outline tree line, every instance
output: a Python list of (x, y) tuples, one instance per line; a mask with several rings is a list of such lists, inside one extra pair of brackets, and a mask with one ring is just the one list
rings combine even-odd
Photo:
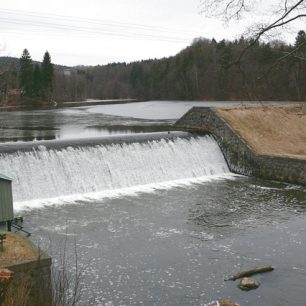
[(115, 63), (104, 66), (89, 67), (84, 70), (89, 77), (87, 92), (90, 97), (104, 99), (120, 98), (155, 99), (200, 100), (293, 100), (300, 101), (306, 99), (306, 35), (304, 31), (299, 31), (294, 44), (290, 45), (278, 40), (267, 43), (256, 41), (240, 61), (236, 62), (242, 52), (253, 42), (243, 37), (233, 41), (222, 40), (218, 42), (214, 39), (197, 39), (188, 47), (175, 56), (158, 60), (149, 60), (130, 63)]
[(32, 60), (30, 53), (27, 49), (24, 49), (20, 58), (0, 57), (0, 102), (2, 106), (16, 106), (21, 105), (29, 107), (49, 106), (55, 102), (59, 103), (67, 101), (77, 101), (87, 99), (86, 90), (86, 81), (84, 77), (84, 71), (76, 67), (69, 67), (54, 65), (51, 61), (51, 57), (48, 51), (45, 52), (42, 62), (36, 62)]
[[(192, 44), (174, 56), (161, 59), (146, 60), (129, 63), (114, 63), (102, 66), (89, 66), (65, 67), (53, 65), (49, 52), (45, 53), (42, 63), (33, 63), (30, 56), (29, 52), (25, 49), (19, 61), (12, 64), (5, 70), (0, 57), (0, 100), (8, 90), (19, 89), (22, 102), (23, 98), (46, 101), (42, 103), (83, 100), (87, 98), (104, 99), (132, 98), (136, 99), (181, 100), (290, 100), (299, 101), (306, 100), (306, 36), (305, 31), (299, 31), (294, 44), (290, 45), (278, 40), (274, 40), (268, 43), (250, 40), (242, 37), (233, 41), (198, 38)], [(251, 44), (253, 44), (240, 61), (236, 61), (239, 56)], [(14, 103), (15, 98), (9, 103)]]

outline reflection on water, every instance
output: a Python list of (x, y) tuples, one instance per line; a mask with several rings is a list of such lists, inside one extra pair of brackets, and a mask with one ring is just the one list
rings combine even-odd
[(147, 102), (107, 105), (101, 105), (63, 108), (59, 109), (28, 111), (11, 112), (7, 113), (0, 113), (0, 142), (31, 141), (96, 137), (108, 135), (138, 133), (145, 132), (166, 131), (171, 129), (170, 126), (179, 118), (193, 106), (226, 106), (239, 104), (241, 102), (206, 102), (184, 101), (149, 101)]
[(0, 143), (15, 142), (29, 142), (36, 141), (53, 140), (57, 138), (53, 135), (49, 136), (47, 135), (43, 135), (45, 136), (27, 136), (13, 137), (6, 138), (4, 137), (0, 138)]
[[(85, 110), (90, 113), (101, 113), (110, 115), (115, 116), (121, 116), (154, 120), (162, 120), (169, 119), (176, 120), (182, 116), (190, 109), (194, 106), (201, 107), (224, 107), (241, 105), (252, 104), (259, 104), (255, 101), (184, 101), (146, 101), (148, 102), (107, 105), (97, 105), (89, 108), (88, 106), (81, 107)], [(289, 102), (260, 102), (260, 104), (283, 104)]]
[[(61, 139), (72, 139), (87, 138), (103, 136), (125, 135), (129, 134), (142, 133), (148, 133), (168, 131), (173, 131), (177, 130), (173, 126), (163, 125), (141, 126), (129, 126), (116, 125), (112, 126), (92, 126), (81, 128), (76, 127), (72, 126), (65, 126), (60, 129), (54, 128), (36, 130), (36, 127), (24, 128), (26, 129), (18, 128), (10, 128), (12, 129), (4, 128), (0, 133), (0, 143), (11, 142), (20, 142), (39, 141)], [(8, 131), (9, 132), (4, 132), (3, 130)]]
[(98, 109), (93, 106), (88, 107), (70, 108), (47, 110), (0, 113), (0, 142), (16, 142), (62, 139), (88, 138), (109, 135), (129, 134), (147, 132), (166, 131), (170, 130), (174, 120), (162, 120), (140, 119), (125, 117), (121, 117), (103, 114), (100, 109)]
[[(204, 305), (219, 298), (230, 298), (243, 305), (304, 305), (304, 286), (306, 279), (305, 261), (306, 243), (305, 227), (306, 197), (305, 189), (280, 183), (273, 183), (250, 178), (239, 177), (234, 180), (222, 180), (169, 189), (119, 198), (90, 201), (80, 201), (74, 204), (29, 211), (25, 224), (33, 233), (34, 239), (45, 241), (51, 238), (55, 245), (64, 239), (67, 232), (72, 235), (71, 246), (73, 250), (73, 240), (77, 243), (79, 265), (84, 269), (83, 284), (85, 288), (83, 302), (89, 305)], [(224, 282), (224, 278), (236, 271), (265, 264), (272, 264), (277, 268), (272, 273), (255, 276), (262, 284), (258, 290), (247, 294), (239, 290), (236, 282)]]

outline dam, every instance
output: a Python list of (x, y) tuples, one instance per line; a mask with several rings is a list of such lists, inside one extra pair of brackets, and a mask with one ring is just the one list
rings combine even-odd
[[(173, 133), (163, 133), (131, 136), (94, 139), (84, 142), (74, 142), (69, 141), (48, 143), (48, 148), (42, 144), (33, 148), (33, 144), (15, 145), (0, 145), (0, 168), (6, 173), (10, 173), (15, 183), (13, 188), (14, 200), (18, 202), (46, 198), (52, 198), (70, 195), (77, 195), (97, 192), (110, 191), (125, 188), (184, 179), (194, 179), (209, 176), (229, 174), (229, 170), (219, 147), (215, 140), (210, 136), (197, 137), (186, 133)], [(14, 148), (18, 148), (16, 152), (12, 152)]]
[[(9, 124), (2, 130), (5, 141), (0, 146), (0, 170), (13, 178), (15, 214), (24, 216), (24, 227), (32, 233), (31, 239), (52, 256), (55, 269), (60, 269), (63, 249), (65, 252), (67, 272), (71, 280), (76, 279), (76, 261), (80, 274), (80, 305), (216, 305), (219, 298), (229, 298), (243, 305), (303, 305), (304, 299), (306, 235), (304, 227), (306, 215), (306, 191), (303, 186), (251, 176), (246, 176), (233, 173), (234, 160), (228, 158), (217, 134), (192, 127), (184, 128), (194, 132), (180, 132), (180, 127), (174, 123), (186, 112), (186, 102), (165, 102), (163, 112), (151, 110), (162, 102), (137, 103), (137, 116), (133, 115), (134, 105), (125, 104), (124, 108), (130, 111), (120, 115), (118, 104), (113, 111), (110, 106), (53, 110), (10, 113), (0, 113), (0, 120)], [(239, 290), (235, 282), (224, 282), (224, 278), (237, 271), (260, 265), (275, 265), (275, 272), (257, 277), (262, 285), (254, 293), (248, 294)], [(244, 163), (239, 163), (236, 169), (252, 170)], [(147, 109), (146, 115), (139, 119), (142, 108)], [(120, 133), (113, 134), (115, 127)], [(138, 126), (137, 131), (129, 127)], [(185, 109), (178, 115), (179, 108)], [(151, 133), (137, 133), (141, 130)], [(17, 138), (17, 142), (7, 140)]]

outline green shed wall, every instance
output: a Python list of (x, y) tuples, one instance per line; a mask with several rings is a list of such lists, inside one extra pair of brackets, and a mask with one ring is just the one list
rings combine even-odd
[(0, 222), (12, 220), (14, 217), (13, 208), (12, 187), (11, 181), (5, 180), (0, 178)]

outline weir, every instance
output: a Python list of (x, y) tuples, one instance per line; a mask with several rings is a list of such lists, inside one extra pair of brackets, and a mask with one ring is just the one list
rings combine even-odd
[(38, 150), (42, 147), (47, 149), (51, 149), (60, 150), (69, 147), (82, 147), (99, 145), (124, 144), (132, 143), (136, 142), (140, 143), (149, 141), (150, 140), (170, 139), (174, 139), (178, 137), (190, 137), (192, 134), (186, 132), (176, 131), (168, 132), (146, 133), (127, 135), (106, 136), (102, 137), (95, 137), (75, 139), (69, 139), (41, 141), (26, 142), (12, 143), (6, 143), (0, 144), (0, 153), (13, 153), (19, 151), (25, 152), (29, 151)]
[(46, 147), (40, 145), (32, 150), (28, 147), (21, 146), (22, 151), (13, 152), (12, 150), (4, 151), (0, 154), (0, 169), (12, 177), (13, 181), (13, 193), (15, 201), (29, 201), (37, 199), (45, 199), (69, 195), (92, 193), (119, 189), (156, 183), (195, 178), (224, 174), (230, 172), (217, 142), (210, 136), (192, 136), (188, 133), (168, 135), (157, 133), (156, 135), (136, 137), (127, 137), (123, 139), (117, 138), (117, 142), (109, 140), (97, 146), (95, 141), (89, 145), (66, 145)]

